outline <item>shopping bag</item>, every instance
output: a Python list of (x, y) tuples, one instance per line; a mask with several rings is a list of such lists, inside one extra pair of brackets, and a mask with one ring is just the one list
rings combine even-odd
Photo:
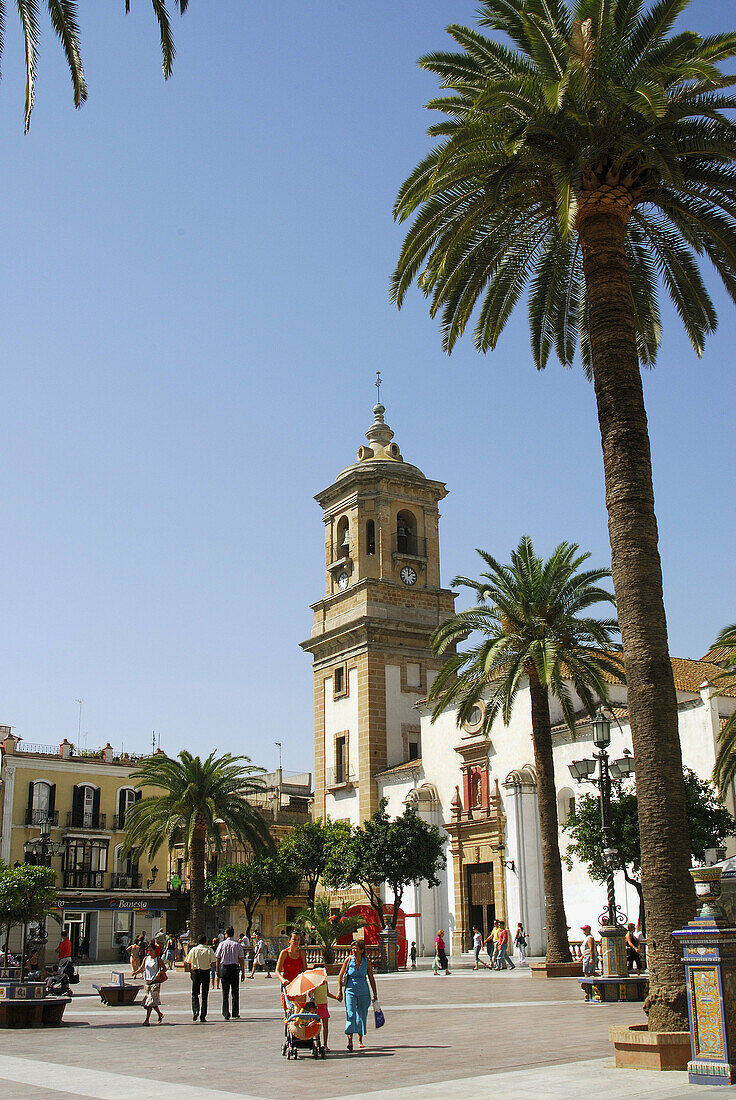
[(377, 1001), (374, 1001), (373, 1006), (375, 1027), (378, 1029), (385, 1025), (385, 1017), (382, 1009)]

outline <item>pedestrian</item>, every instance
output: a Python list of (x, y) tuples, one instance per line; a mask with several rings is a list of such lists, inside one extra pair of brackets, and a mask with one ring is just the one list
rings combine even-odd
[(486, 968), (487, 968), (485, 963), (481, 963), (480, 957), (480, 953), (483, 943), (483, 938), (480, 931), (477, 927), (473, 927), (473, 947), (475, 964), (473, 968), (474, 970), (478, 970), (481, 965)]
[[(448, 958), (447, 957), (445, 943), (443, 938), (444, 934), (444, 929), (438, 931), (435, 941), (435, 956), (441, 970), (443, 970), (446, 976), (450, 975)], [(438, 971), (434, 970), (435, 976)]]
[(643, 967), (642, 959), (639, 950), (639, 939), (636, 934), (635, 926), (632, 922), (627, 925), (627, 933), (625, 938), (627, 965), (627, 970), (631, 971), (635, 966), (638, 974), (642, 971)]
[(72, 952), (72, 945), (67, 931), (63, 931), (61, 935), (60, 942), (56, 950), (59, 962), (60, 964), (64, 959), (71, 958)]
[(282, 990), (301, 973), (305, 970), (305, 962), (301, 947), (301, 936), (299, 932), (293, 931), (290, 937), (288, 946), (280, 952), (275, 969), (275, 973), (281, 984)]
[(145, 957), (135, 972), (133, 976), (143, 972), (145, 996), (142, 1004), (146, 1009), (146, 1016), (142, 1026), (149, 1026), (152, 1011), (156, 1011), (159, 1025), (163, 1022), (164, 1016), (160, 1009), (160, 985), (166, 978), (166, 967), (156, 952), (155, 941), (151, 941)]
[(89, 958), (90, 944), (90, 938), (89, 933), (85, 933), (80, 944), (79, 951), (79, 958), (85, 961)]
[(215, 958), (216, 951), (219, 944), (217, 937), (214, 937), (211, 943), (211, 947), (213, 955), (213, 960), (210, 971), (211, 979), (211, 989), (220, 988), (220, 980), (216, 965)]
[(500, 925), (499, 920), (494, 920), (493, 928), (486, 942), (491, 967), (495, 970), (498, 954), (498, 945), (500, 929)]
[(136, 971), (141, 960), (141, 953), (139, 943), (136, 938), (131, 945), (125, 949), (130, 961), (132, 973)]
[(256, 969), (264, 969), (267, 979), (271, 976), (266, 967), (266, 946), (260, 931), (256, 930), (254, 934), (254, 939), (253, 943), (254, 949), (252, 968), (249, 976), (250, 980), (255, 978)]
[(527, 942), (522, 922), (518, 922), (516, 933), (515, 932), (514, 944), (516, 947), (518, 955), (519, 963), (522, 966), (526, 965), (526, 953)]
[(597, 952), (595, 940), (591, 933), (591, 926), (587, 924), (580, 928), (585, 934), (585, 939), (582, 946), (582, 953), (583, 975), (588, 976), (595, 975), (597, 964)]
[(312, 991), (312, 997), (315, 1007), (316, 1014), (321, 1018), (325, 1052), (329, 1053), (328, 1039), (329, 1021), (330, 1016), (327, 1002), (329, 998), (339, 1001), (339, 997), (329, 991), (327, 980), (326, 980)]
[(250, 951), (251, 943), (250, 939), (247, 933), (241, 933), (239, 937), (239, 941), (243, 949), (245, 957), (247, 958)]
[(226, 931), (225, 937), (218, 945), (216, 952), (217, 973), (220, 979), (222, 991), (222, 1015), (227, 1021), (231, 1018), (239, 1018), (239, 994), (238, 971), (240, 969), (240, 982), (245, 980), (245, 961), (242, 947), (234, 938), (234, 929), (230, 926)]
[(416, 963), (417, 953), (416, 942), (412, 940), (411, 944), (410, 953), (411, 969), (416, 969)]
[(207, 945), (206, 938), (203, 934), (199, 939), (198, 944), (190, 949), (184, 961), (185, 968), (190, 972), (192, 987), (192, 1013), (194, 1021), (206, 1022), (211, 967), (215, 964), (215, 954), (211, 947)]
[(353, 1036), (357, 1034), (359, 1050), (364, 1048), (363, 1038), (367, 1030), (367, 1015), (371, 1002), (371, 993), (368, 987), (370, 982), (374, 1001), (377, 1000), (377, 990), (371, 962), (367, 955), (364, 940), (355, 940), (350, 956), (344, 962), (338, 976), (338, 1000), (342, 1000), (344, 990), (346, 1013), (345, 1033), (347, 1037), (347, 1051), (353, 1052)]
[(508, 955), (509, 941), (509, 933), (505, 925), (505, 921), (499, 920), (499, 947), (496, 967), (499, 971), (508, 968), (514, 971), (515, 965)]
[(164, 955), (164, 959), (168, 967), (169, 966), (174, 966), (176, 958), (176, 942), (173, 935), (169, 935), (166, 940)]

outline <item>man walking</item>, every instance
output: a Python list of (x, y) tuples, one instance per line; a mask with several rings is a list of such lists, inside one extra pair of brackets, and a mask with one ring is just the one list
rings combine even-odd
[(490, 967), (494, 970), (497, 959), (498, 953), (499, 927), (499, 920), (494, 920), (493, 928), (489, 936), (486, 938), (485, 942), (490, 961)]
[(499, 971), (504, 969), (508, 966), (511, 970), (515, 969), (515, 965), (508, 956), (509, 938), (509, 934), (504, 921), (500, 919), (499, 923), (498, 950), (496, 968)]
[(231, 1017), (239, 1019), (239, 995), (238, 970), (240, 970), (240, 982), (245, 980), (245, 959), (242, 947), (234, 938), (234, 929), (230, 926), (226, 931), (226, 937), (218, 946), (215, 954), (217, 973), (220, 978), (222, 990), (222, 1015), (228, 1021)]
[(266, 978), (271, 977), (266, 965), (266, 946), (260, 931), (256, 930), (254, 934), (254, 942), (253, 940), (254, 954), (252, 968), (249, 978), (254, 979), (255, 977), (256, 969), (264, 969)]
[(184, 961), (185, 967), (191, 974), (192, 990), (192, 1014), (195, 1022), (199, 1019), (202, 1023), (206, 1022), (211, 967), (215, 961), (215, 955), (211, 948), (207, 945), (205, 936), (200, 936), (198, 944), (190, 949)]

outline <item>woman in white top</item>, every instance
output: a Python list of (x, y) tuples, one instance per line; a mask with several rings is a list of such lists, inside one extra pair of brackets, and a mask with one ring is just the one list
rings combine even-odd
[(146, 1009), (146, 1018), (143, 1022), (143, 1026), (149, 1026), (151, 1013), (155, 1010), (157, 1014), (159, 1024), (163, 1022), (164, 1017), (159, 1007), (160, 1003), (160, 986), (166, 975), (166, 968), (157, 954), (156, 944), (153, 940), (149, 945), (147, 953), (142, 963), (135, 972), (133, 976), (143, 973), (145, 995), (143, 1005)]

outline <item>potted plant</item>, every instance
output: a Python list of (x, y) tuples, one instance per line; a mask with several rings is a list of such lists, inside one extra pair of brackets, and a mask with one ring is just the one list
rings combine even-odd
[(331, 910), (331, 903), (329, 897), (317, 897), (312, 906), (301, 910), (296, 919), (298, 924), (303, 926), (313, 935), (321, 949), (324, 964), (328, 974), (338, 973), (339, 966), (335, 961), (335, 944), (344, 937), (352, 934), (365, 926), (367, 922), (362, 916), (346, 916), (349, 906), (343, 906), (334, 913)]

